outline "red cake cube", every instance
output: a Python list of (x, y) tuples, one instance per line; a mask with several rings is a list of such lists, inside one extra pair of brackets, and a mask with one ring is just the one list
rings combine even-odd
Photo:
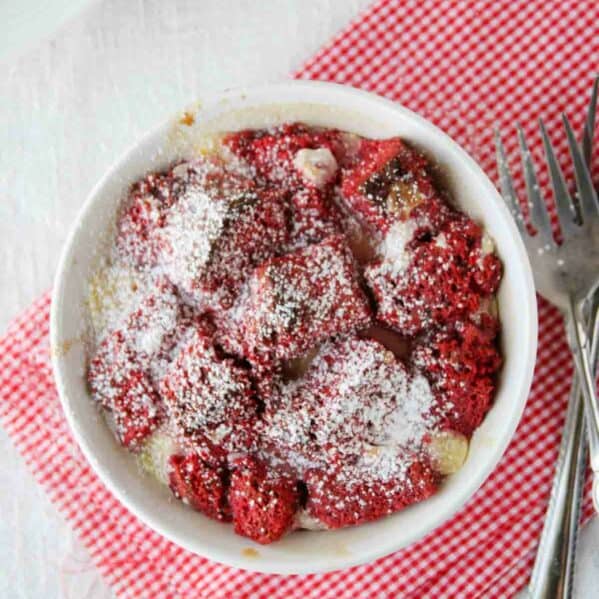
[(88, 370), (88, 377), (93, 396), (96, 400), (113, 413), (119, 437), (123, 443), (131, 444), (126, 439), (132, 439), (135, 446), (162, 421), (163, 411), (162, 402), (156, 390), (179, 348), (187, 343), (188, 339), (195, 334), (210, 340), (214, 329), (210, 320), (203, 316), (199, 316), (189, 307), (181, 304), (173, 286), (162, 277), (154, 280), (150, 291), (141, 297), (135, 309), (124, 318), (120, 327), (106, 336), (100, 343)]
[(263, 416), (262, 442), (272, 452), (291, 462), (297, 457), (301, 472), (301, 463), (341, 464), (361, 459), (365, 451), (380, 445), (399, 447), (411, 452), (419, 452), (424, 438), (437, 424), (432, 412), (434, 397), (427, 380), (420, 376), (410, 374), (401, 361), (376, 340), (350, 336), (344, 339), (324, 344), (302, 377), (281, 388), (277, 397), (267, 404)]
[(225, 138), (225, 142), (234, 153), (252, 166), (260, 177), (277, 186), (283, 185), (288, 195), (287, 200), (291, 228), (288, 249), (296, 249), (321, 241), (328, 236), (339, 232), (340, 213), (332, 198), (332, 186), (338, 179), (339, 168), (338, 161), (343, 161), (346, 153), (343, 135), (333, 130), (326, 131), (311, 129), (299, 124), (292, 124), (268, 130), (238, 132)]
[[(356, 470), (350, 467), (322, 470), (317, 469), (308, 471), (304, 480), (308, 493), (306, 508), (309, 514), (332, 529), (369, 522), (399, 510), (413, 503), (421, 501), (435, 493), (441, 479), (426, 462), (415, 459), (404, 470), (401, 477), (385, 480), (369, 477), (367, 471), (356, 475)], [(406, 462), (407, 456), (399, 458)]]
[(338, 209), (324, 191), (313, 187), (303, 186), (292, 194), (289, 201), (290, 211), (291, 228), (287, 247), (288, 251), (293, 251), (322, 241), (328, 237), (340, 233), (340, 223), (342, 217)]
[(436, 233), (426, 226), (422, 227), (414, 221), (396, 223), (388, 232), (381, 246), (383, 256), (365, 267), (364, 276), (376, 299), (378, 320), (406, 336), (415, 336), (426, 328), (460, 319), (478, 310), (481, 300), (496, 291), (501, 277), (501, 264), (496, 255), (484, 252), (482, 245), (483, 233), (481, 228), (465, 215), (454, 213)]
[(396, 137), (382, 140), (363, 139), (360, 144), (357, 159), (352, 167), (344, 172), (342, 180), (342, 192), (344, 200), (353, 211), (361, 216), (364, 222), (385, 233), (393, 223), (409, 218), (416, 208), (436, 199), (437, 195), (429, 172), (427, 158)]
[(138, 370), (130, 372), (127, 378), (120, 386), (119, 392), (113, 398), (111, 412), (114, 418), (114, 422), (118, 438), (124, 446), (130, 449), (135, 449), (139, 447), (141, 442), (159, 426), (163, 419), (163, 414), (159, 399), (152, 384), (142, 371)]
[(153, 281), (148, 292), (140, 297), (135, 308), (125, 317), (119, 327), (106, 335), (99, 344), (88, 370), (88, 379), (94, 399), (112, 412), (119, 438), (127, 446), (136, 445), (156, 427), (162, 419), (162, 408), (160, 399), (155, 389), (155, 384), (164, 362), (168, 360), (169, 350), (187, 310), (182, 307), (172, 285), (162, 277)]
[(93, 398), (111, 413), (118, 440), (125, 446), (131, 449), (137, 449), (142, 441), (160, 425), (163, 415), (160, 399), (150, 379), (141, 366), (135, 354), (128, 345), (123, 332), (119, 330), (107, 335), (99, 346), (89, 366), (88, 379)]
[(497, 346), (498, 320), (486, 314), (481, 314), (478, 322), (462, 321), (427, 334), (414, 348), (412, 359), (414, 366), (419, 369), (430, 379), (436, 399), (436, 411), (444, 429), (455, 430), (469, 437), (481, 423), (492, 402), (496, 387), (496, 376), (502, 364), (502, 359)]
[(165, 350), (165, 346), (170, 345), (169, 340), (175, 333), (179, 323), (189, 311), (181, 303), (173, 285), (163, 277), (152, 280), (147, 293), (141, 297), (136, 307), (127, 317), (121, 329), (128, 345), (141, 363), (148, 364), (151, 359)]
[(214, 467), (200, 459), (197, 454), (192, 453), (185, 456), (181, 455), (174, 455), (169, 458), (169, 485), (175, 497), (211, 518), (222, 521), (231, 521), (231, 515), (227, 500), (227, 488), (228, 472), (224, 468)]
[(160, 392), (170, 415), (182, 437), (193, 442), (206, 458), (224, 458), (230, 451), (247, 451), (253, 442), (252, 433), (257, 406), (247, 370), (231, 359), (219, 355), (210, 337), (199, 329), (192, 332), (168, 368), (160, 384)]
[(117, 248), (121, 256), (134, 265), (143, 267), (156, 265), (160, 246), (157, 232), (164, 224), (165, 214), (168, 208), (175, 203), (184, 186), (183, 182), (170, 170), (164, 173), (152, 173), (133, 184), (118, 220)]
[[(314, 184), (314, 181), (302, 174), (301, 164), (298, 165), (297, 153), (303, 150), (328, 150), (336, 161), (342, 159), (343, 147), (340, 131), (332, 130), (320, 130), (295, 123), (282, 125), (269, 130), (247, 130), (234, 133), (224, 137), (224, 144), (236, 155), (252, 166), (259, 176), (272, 183), (283, 183), (287, 188)], [(333, 176), (327, 183), (335, 181)]]
[(169, 279), (201, 308), (219, 309), (230, 306), (241, 284), (251, 269), (266, 259), (276, 254), (286, 242), (288, 236), (285, 204), (279, 192), (256, 186), (255, 182), (236, 173), (229, 172), (223, 166), (195, 164), (195, 169), (178, 201), (165, 213), (164, 224), (159, 231), (160, 247), (159, 261)]
[(249, 284), (249, 289), (237, 311), (237, 321), (242, 330), (245, 351), (250, 360), (260, 363), (267, 363), (275, 359), (283, 360), (297, 357), (330, 336), (347, 332), (367, 326), (371, 317), (368, 301), (358, 282), (356, 267), (352, 256), (344, 241), (342, 236), (333, 236), (320, 243), (281, 257), (268, 260), (255, 270)]
[(180, 345), (184, 337), (193, 329), (200, 329), (207, 335), (213, 334), (214, 328), (210, 316), (198, 314), (194, 309), (182, 302), (173, 285), (164, 276), (153, 280), (147, 293), (142, 296), (135, 309), (128, 316), (120, 328), (129, 348), (133, 351), (139, 363), (150, 374), (152, 381), (156, 384), (160, 381), (166, 367), (173, 357), (173, 353)]
[(268, 469), (264, 463), (252, 456), (240, 460), (236, 463), (231, 476), (229, 495), (229, 502), (232, 512), (235, 532), (262, 544), (269, 544), (279, 539), (291, 528), (299, 501), (299, 495), (296, 481), (291, 477), (283, 473)]

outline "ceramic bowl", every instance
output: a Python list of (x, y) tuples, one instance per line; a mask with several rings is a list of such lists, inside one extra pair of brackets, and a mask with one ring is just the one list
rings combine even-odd
[[(51, 315), (51, 340), (53, 347), (53, 367), (64, 411), (78, 443), (98, 476), (122, 503), (142, 521), (178, 545), (210, 559), (244, 569), (276, 573), (311, 573), (328, 571), (374, 560), (409, 545), (446, 521), (464, 505), (494, 469), (510, 441), (521, 416), (531, 384), (536, 351), (537, 327), (535, 292), (527, 255), (510, 215), (493, 184), (467, 153), (439, 129), (408, 109), (370, 93), (335, 84), (291, 81), (283, 83), (228, 91), (203, 99), (185, 113), (165, 122), (133, 145), (100, 180), (85, 202), (65, 246), (55, 283)], [(173, 499), (169, 490), (138, 470), (133, 456), (118, 445), (88, 393), (85, 378), (86, 297), (89, 275), (96, 267), (114, 228), (116, 209), (131, 183), (148, 172), (162, 169), (175, 160), (195, 155), (199, 138), (207, 132), (273, 125), (287, 121), (302, 121), (309, 124), (334, 127), (370, 137), (401, 136), (425, 152), (439, 166), (452, 195), (459, 207), (485, 226), (495, 243), (505, 271), (497, 297), (502, 325), (501, 343), (505, 361), (493, 406), (472, 440), (467, 461), (459, 472), (447, 478), (437, 494), (427, 500), (372, 523), (334, 531), (298, 531), (269, 546), (260, 546), (233, 533), (232, 526), (213, 521)]]

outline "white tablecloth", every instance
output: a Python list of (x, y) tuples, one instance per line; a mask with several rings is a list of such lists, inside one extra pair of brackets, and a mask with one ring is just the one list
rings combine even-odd
[[(0, 332), (11, 318), (50, 286), (61, 246), (84, 196), (113, 160), (153, 124), (177, 111), (203, 91), (276, 80), (287, 76), (353, 17), (369, 0), (261, 0), (147, 1), (111, 0), (96, 2), (57, 0), (50, 4), (29, 0), (1, 0), (0, 15)], [(34, 481), (4, 432), (0, 428), (0, 598), (106, 598), (112, 596), (72, 532)], [(598, 597), (599, 571), (599, 523), (586, 528), (580, 545), (578, 597)]]

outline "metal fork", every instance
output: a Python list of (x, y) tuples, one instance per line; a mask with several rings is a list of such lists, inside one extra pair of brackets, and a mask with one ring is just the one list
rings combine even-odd
[[(599, 409), (594, 387), (594, 378), (588, 354), (589, 339), (582, 314), (585, 301), (599, 286), (599, 207), (589, 172), (597, 99), (598, 77), (594, 84), (584, 130), (581, 152), (566, 115), (562, 117), (574, 166), (577, 189), (576, 203), (570, 198), (561, 169), (543, 123), (539, 123), (548, 164), (564, 243), (558, 246), (553, 237), (549, 217), (522, 129), (518, 125), (518, 132), (532, 223), (537, 231), (536, 236), (528, 234), (510, 173), (504, 148), (498, 130), (496, 136), (499, 170), (503, 196), (514, 217), (528, 251), (538, 292), (561, 309), (564, 315), (569, 339), (584, 392), (584, 409), (587, 419), (591, 463), (595, 474), (599, 474)], [(542, 539), (529, 590), (534, 597), (560, 597), (569, 595), (579, 506), (571, 507), (580, 491), (575, 489), (582, 479), (584, 448), (578, 447), (582, 429), (582, 413), (574, 404), (579, 404), (576, 391), (571, 398), (561, 451)], [(599, 491), (596, 475), (594, 489)]]
[[(572, 385), (559, 453), (554, 475), (549, 503), (533, 569), (528, 588), (528, 596), (534, 599), (551, 599), (571, 596), (573, 586), (576, 547), (577, 543), (582, 495), (587, 463), (585, 436), (585, 421), (583, 403), (577, 378), (575, 377)], [(596, 368), (599, 346), (599, 292), (595, 292), (591, 303), (589, 321), (589, 334), (592, 340), (591, 359), (594, 369)]]

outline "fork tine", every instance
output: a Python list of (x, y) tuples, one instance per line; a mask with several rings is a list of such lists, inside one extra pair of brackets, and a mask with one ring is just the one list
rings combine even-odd
[(578, 230), (578, 226), (575, 221), (577, 217), (573, 203), (568, 192), (563, 173), (555, 154), (555, 152), (549, 138), (543, 121), (539, 118), (539, 125), (549, 168), (552, 185), (562, 234), (565, 239), (574, 233)]
[(522, 161), (525, 177), (525, 181), (528, 199), (530, 207), (530, 215), (533, 224), (542, 238), (544, 243), (554, 243), (553, 238), (550, 220), (536, 174), (535, 167), (520, 124), (516, 124), (521, 151)]
[(583, 223), (597, 214), (599, 207), (596, 193), (594, 189), (589, 170), (577, 142), (570, 123), (566, 115), (562, 113), (562, 118), (565, 130), (567, 135), (570, 152), (574, 166), (577, 191)]
[(599, 76), (596, 76), (593, 85), (590, 102), (584, 127), (582, 145), (583, 154), (585, 161), (589, 168), (591, 168), (592, 150), (594, 131), (597, 100), (599, 81)]
[(500, 132), (497, 127), (495, 130), (495, 136), (497, 155), (497, 161), (500, 178), (500, 184), (502, 196), (520, 232), (522, 239), (526, 240), (528, 236), (520, 206), (514, 187), (507, 159), (505, 149), (501, 140)]

